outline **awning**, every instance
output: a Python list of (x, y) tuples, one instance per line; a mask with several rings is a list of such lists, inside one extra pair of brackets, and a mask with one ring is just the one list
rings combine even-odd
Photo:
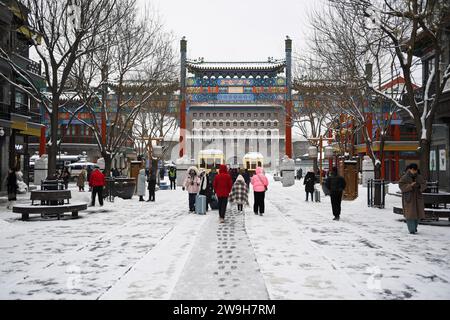
[(20, 134), (26, 135), (30, 136), (41, 137), (41, 129), (37, 129), (29, 127), (25, 130), (20, 131)]
[(25, 131), (27, 130), (27, 125), (26, 121), (14, 120), (12, 122), (11, 128), (13, 129)]

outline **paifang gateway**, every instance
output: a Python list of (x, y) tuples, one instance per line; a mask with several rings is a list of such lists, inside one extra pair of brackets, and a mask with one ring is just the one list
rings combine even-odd
[(181, 42), (181, 68), (180, 87), (181, 91), (180, 120), (180, 157), (184, 156), (195, 160), (199, 151), (206, 149), (218, 149), (223, 151), (225, 160), (227, 164), (241, 165), (243, 157), (248, 152), (261, 152), (272, 166), (277, 166), (280, 155), (292, 156), (292, 125), (290, 119), (292, 107), (291, 87), (292, 81), (292, 39), (285, 39), (286, 58), (277, 60), (272, 58), (262, 62), (207, 62), (202, 58), (197, 60), (187, 59), (187, 41), (183, 38)]

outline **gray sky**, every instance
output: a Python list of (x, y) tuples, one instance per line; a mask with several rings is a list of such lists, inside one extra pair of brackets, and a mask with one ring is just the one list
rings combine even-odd
[(158, 10), (165, 25), (165, 29), (173, 31), (178, 42), (185, 35), (188, 41), (188, 58), (195, 58), (202, 57), (210, 61), (240, 61), (265, 60), (270, 56), (276, 58), (284, 58), (284, 41), (287, 34), (293, 41), (294, 51), (299, 53), (307, 48), (305, 41), (308, 26), (307, 13), (313, 8), (319, 6), (321, 1), (314, 0), (179, 0), (139, 0), (142, 6), (149, 4)]

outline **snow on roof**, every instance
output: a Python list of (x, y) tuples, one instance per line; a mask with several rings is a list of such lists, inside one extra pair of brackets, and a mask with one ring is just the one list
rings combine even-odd
[(286, 66), (286, 60), (276, 60), (261, 62), (206, 62), (194, 60), (188, 60), (187, 63), (187, 67), (192, 68), (199, 70), (228, 70), (232, 69), (251, 70), (258, 70), (277, 69)]
[(206, 150), (201, 150), (199, 153), (199, 154), (204, 155), (223, 155), (223, 151), (218, 149), (204, 149)]
[(264, 157), (261, 153), (257, 152), (250, 152), (246, 154), (245, 154), (244, 158), (250, 158), (255, 159), (264, 158)]

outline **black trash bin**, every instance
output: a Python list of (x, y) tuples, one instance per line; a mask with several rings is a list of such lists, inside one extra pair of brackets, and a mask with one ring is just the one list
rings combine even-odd
[(383, 209), (385, 208), (386, 184), (388, 183), (386, 181), (379, 179), (370, 179), (368, 182), (368, 207), (373, 207)]

